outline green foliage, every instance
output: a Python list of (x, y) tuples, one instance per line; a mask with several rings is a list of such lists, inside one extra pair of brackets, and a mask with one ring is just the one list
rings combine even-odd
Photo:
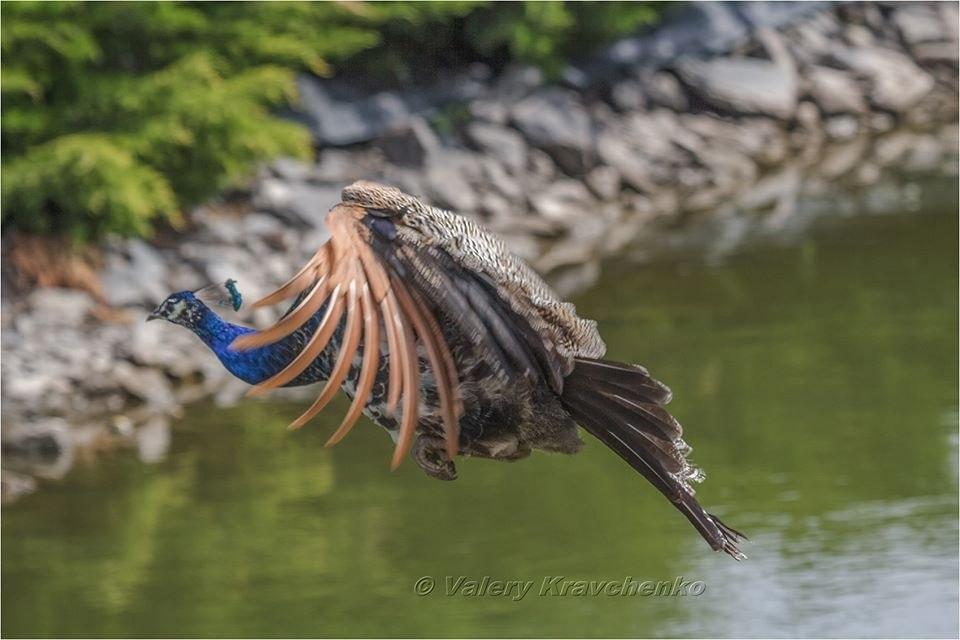
[(536, 64), (553, 74), (567, 61), (654, 18), (656, 11), (647, 3), (609, 2), (456, 2), (11, 2), (2, 4), (2, 88), (3, 226), (88, 239), (109, 232), (143, 236), (159, 221), (176, 222), (178, 211), (242, 180), (255, 164), (279, 155), (309, 156), (310, 138), (305, 128), (277, 117), (275, 112), (296, 100), (295, 77), (302, 70), (323, 76), (338, 67), (365, 76), (402, 82), (430, 77), (436, 68), (482, 60), (497, 64), (513, 59)]
[(546, 0), (539, 2), (512, 2), (498, 3), (472, 16), (467, 24), (468, 39), (479, 52), (490, 55), (499, 50), (506, 50), (508, 57), (539, 66), (549, 74), (557, 74), (567, 61), (588, 55), (599, 46), (621, 36), (637, 31), (641, 26), (654, 22), (664, 8), (665, 3), (645, 2), (566, 2), (559, 0)]

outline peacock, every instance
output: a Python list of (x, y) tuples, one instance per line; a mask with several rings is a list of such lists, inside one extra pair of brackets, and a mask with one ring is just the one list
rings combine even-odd
[(253, 305), (257, 307), (292, 299), (292, 304), (273, 325), (259, 331), (224, 320), (215, 309), (219, 305), (238, 309), (243, 301), (234, 281), (170, 295), (147, 318), (161, 318), (191, 330), (212, 350), (228, 371), (250, 385), (253, 396), (280, 387), (325, 383), (311, 406), (290, 425), (297, 429), (319, 413), (341, 388), (352, 401), (343, 420), (326, 444), (339, 443), (363, 414), (388, 431), (394, 442), (393, 469), (409, 455), (428, 476), (448, 481), (457, 478), (457, 455), (511, 461), (528, 457), (533, 450), (574, 454), (583, 447), (578, 425), (615, 452), (666, 496), (714, 549), (743, 560), (739, 545), (746, 537), (703, 510), (690, 484), (702, 480), (702, 472), (689, 463), (681, 426), (664, 408), (673, 393), (641, 366), (604, 360), (606, 348), (594, 321), (579, 318), (573, 305), (560, 299), (534, 271), (474, 220), (431, 206), (399, 189), (361, 180), (343, 189), (340, 202), (325, 215), (330, 237), (289, 281)]

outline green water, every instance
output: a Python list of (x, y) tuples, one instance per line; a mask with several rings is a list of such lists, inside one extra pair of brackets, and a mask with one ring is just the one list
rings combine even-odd
[[(453, 484), (428, 479), (409, 463), (393, 474), (387, 469), (391, 446), (385, 434), (365, 423), (334, 450), (321, 447), (347, 405), (342, 401), (302, 432), (291, 434), (283, 428), (303, 407), (252, 402), (230, 410), (198, 405), (174, 426), (174, 443), (164, 462), (149, 466), (124, 453), (85, 466), (2, 511), (2, 632), (3, 636), (688, 636), (957, 636), (957, 393), (957, 206), (954, 194), (939, 210), (892, 216), (863, 216), (823, 223), (798, 242), (754, 245), (717, 263), (675, 256), (641, 268), (619, 260), (605, 268), (599, 284), (576, 300), (584, 315), (597, 318), (614, 358), (645, 363), (675, 390), (674, 410), (709, 477), (698, 492), (704, 504), (752, 537), (745, 563), (712, 553), (681, 516), (613, 454), (594, 441), (576, 458), (540, 455), (514, 465), (467, 459)], [(537, 595), (548, 576), (597, 581), (701, 581), (702, 595), (565, 595)], [(445, 595), (446, 576), (535, 582), (523, 600), (491, 595)], [(425, 575), (438, 581), (433, 594), (417, 596), (413, 584)]]

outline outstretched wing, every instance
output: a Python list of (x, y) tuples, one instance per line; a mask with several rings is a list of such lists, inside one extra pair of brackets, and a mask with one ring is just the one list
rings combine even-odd
[(293, 307), (270, 328), (239, 337), (233, 345), (241, 349), (252, 349), (276, 342), (296, 330), (327, 305), (319, 325), (300, 353), (279, 373), (250, 390), (256, 394), (287, 384), (304, 371), (327, 347), (339, 325), (344, 324), (341, 344), (329, 378), (314, 404), (290, 426), (299, 428), (315, 415), (331, 400), (348, 375), (353, 362), (362, 347), (362, 356), (355, 396), (343, 422), (328, 441), (328, 446), (341, 440), (357, 421), (372, 392), (380, 362), (380, 336), (384, 334), (388, 355), (387, 410), (391, 415), (400, 407), (400, 429), (392, 462), (394, 469), (410, 449), (419, 417), (421, 373), (418, 345), (422, 346), (436, 385), (448, 456), (454, 457), (458, 449), (458, 420), (463, 411), (457, 366), (441, 325), (450, 327), (490, 363), (493, 375), (544, 380), (559, 391), (563, 379), (562, 360), (509, 305), (485, 277), (462, 266), (441, 248), (402, 239), (392, 214), (341, 203), (326, 216), (331, 238), (291, 280), (253, 306), (265, 306), (296, 297)]

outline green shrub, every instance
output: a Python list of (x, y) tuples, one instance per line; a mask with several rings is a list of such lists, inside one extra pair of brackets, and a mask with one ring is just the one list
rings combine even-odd
[(295, 101), (295, 75), (303, 70), (321, 75), (341, 66), (363, 74), (404, 80), (435, 67), (483, 60), (496, 63), (515, 58), (555, 72), (567, 59), (651, 20), (655, 12), (645, 3), (609, 2), (457, 2), (3, 2), (0, 28), (2, 120), (2, 227), (91, 239), (107, 232), (144, 236), (159, 221), (175, 222), (180, 210), (241, 181), (256, 163), (281, 155), (307, 157), (312, 149), (306, 129), (274, 114)]

